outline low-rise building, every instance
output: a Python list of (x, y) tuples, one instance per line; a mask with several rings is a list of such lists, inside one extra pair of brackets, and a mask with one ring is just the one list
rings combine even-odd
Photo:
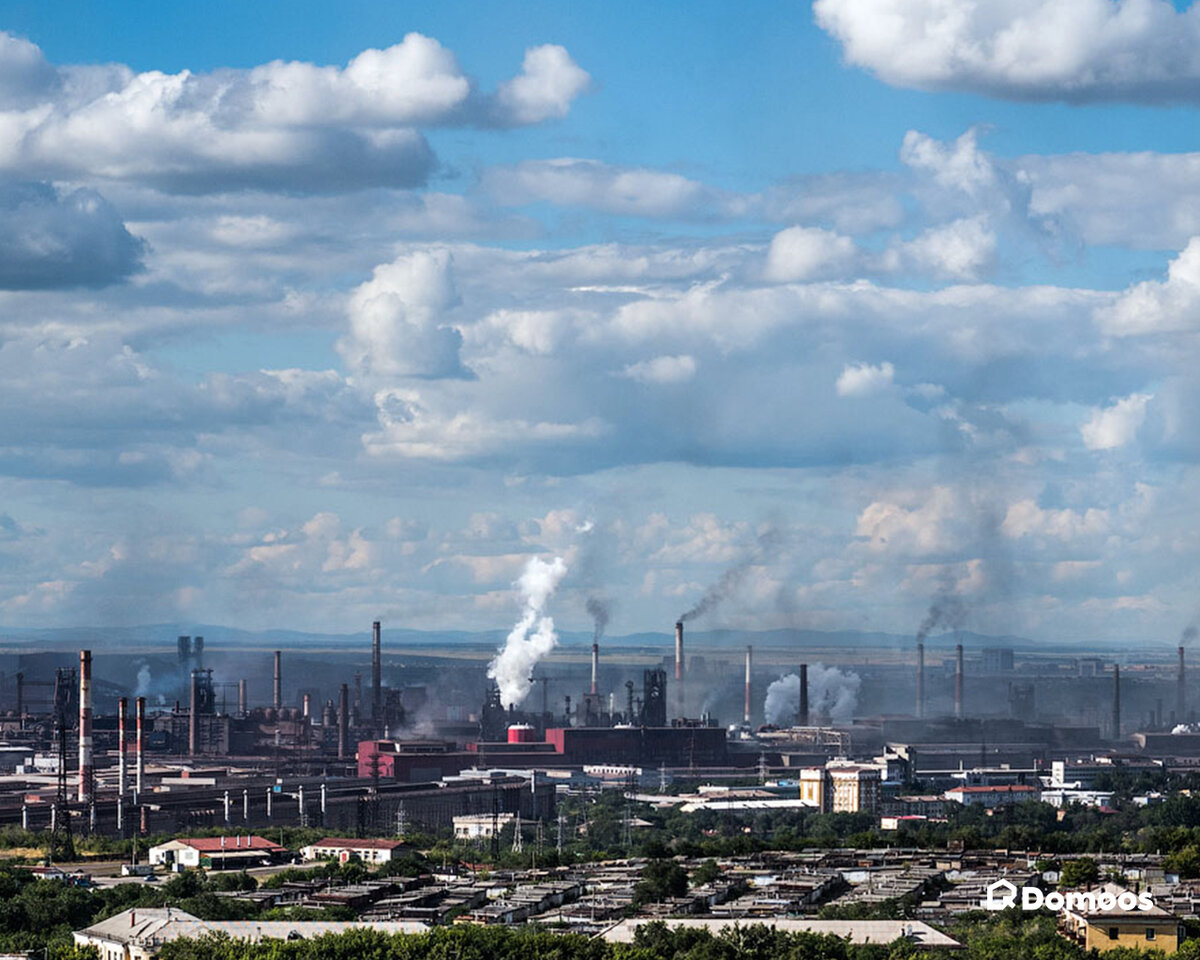
[(1001, 785), (959, 786), (945, 791), (946, 799), (965, 805), (981, 805), (990, 810), (1005, 805), (1040, 800), (1041, 790), (1037, 787), (1025, 784)]
[(255, 835), (175, 839), (151, 848), (149, 852), (150, 864), (171, 867), (218, 869), (238, 869), (275, 862), (288, 852), (285, 848), (266, 839)]
[(300, 849), (301, 857), (306, 861), (333, 859), (343, 862), (356, 858), (366, 863), (387, 863), (396, 857), (407, 845), (402, 841), (374, 838), (338, 838), (328, 837)]
[[(1124, 909), (1120, 906), (1110, 909), (1072, 907), (1069, 902), (1060, 914), (1059, 929), (1086, 950), (1104, 952), (1121, 948), (1133, 948), (1141, 950), (1158, 950), (1168, 954), (1176, 952), (1184, 938), (1184, 929), (1180, 921), (1171, 913), (1157, 906), (1146, 909)], [(1095, 894), (1106, 893), (1115, 898), (1132, 892), (1116, 884), (1109, 883), (1089, 892)]]
[(469, 840), (492, 837), (494, 833), (499, 833), (510, 823), (514, 821), (515, 817), (512, 813), (494, 814), (477, 814), (454, 816), (453, 821), (454, 834), (456, 839), (465, 839)]

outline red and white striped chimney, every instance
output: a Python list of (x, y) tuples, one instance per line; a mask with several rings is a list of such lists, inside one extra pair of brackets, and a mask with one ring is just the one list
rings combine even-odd
[(744, 706), (744, 723), (748, 725), (751, 721), (752, 702), (751, 697), (752, 653), (752, 646), (747, 644), (745, 658), (745, 683)]
[(92, 800), (93, 770), (93, 714), (92, 691), (92, 659), (90, 650), (80, 650), (79, 692), (79, 710), (78, 783), (77, 800), (82, 803)]
[(591, 678), (590, 693), (595, 696), (598, 692), (599, 649), (598, 642), (593, 642), (592, 646), (591, 663)]
[(118, 796), (123, 798), (126, 794), (127, 782), (127, 723), (128, 701), (127, 697), (120, 697), (118, 701)]
[(135, 775), (134, 779), (135, 791), (140, 795), (143, 789), (144, 765), (144, 727), (146, 703), (145, 697), (137, 697), (135, 704)]

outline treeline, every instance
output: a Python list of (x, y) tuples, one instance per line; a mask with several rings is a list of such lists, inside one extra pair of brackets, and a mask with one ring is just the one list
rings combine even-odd
[[(614, 944), (580, 935), (557, 933), (534, 927), (482, 927), (466, 925), (436, 929), (424, 934), (389, 935), (363, 928), (313, 939), (249, 944), (218, 937), (173, 942), (163, 947), (160, 960), (919, 960), (1091, 960), (1092, 955), (1056, 934), (1054, 917), (1009, 911), (1003, 914), (969, 917), (948, 932), (966, 946), (964, 950), (929, 949), (902, 939), (890, 944), (856, 944), (829, 934), (779, 932), (760, 924), (739, 925), (714, 934), (702, 929), (671, 929), (660, 922), (639, 927), (632, 944)], [(1104, 953), (1105, 960), (1164, 960), (1164, 953), (1121, 949)], [(1188, 941), (1174, 957), (1180, 960), (1200, 960), (1200, 941)]]

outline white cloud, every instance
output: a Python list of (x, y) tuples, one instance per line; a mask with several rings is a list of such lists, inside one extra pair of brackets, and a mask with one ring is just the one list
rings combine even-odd
[(686, 355), (660, 356), (628, 365), (622, 371), (621, 376), (643, 383), (662, 385), (685, 383), (695, 376), (697, 366), (694, 357)]
[(135, 72), (125, 66), (50, 68), (35, 47), (0, 32), (0, 52), (9, 54), (8, 67), (0, 73), (0, 170), (62, 179), (91, 178), (148, 183), (168, 190), (206, 192), (241, 188), (333, 192), (377, 185), (408, 187), (422, 184), (434, 166), (433, 154), (417, 126), (471, 123), (516, 126), (561, 118), (587, 83), (587, 76), (560, 46), (528, 49), (522, 71), (492, 96), (476, 92), (452, 53), (433, 39), (413, 32), (393, 47), (363, 51), (343, 67), (276, 61), (245, 70), (223, 69), (208, 73)]
[(495, 117), (503, 124), (523, 125), (540, 123), (550, 119), (560, 119), (566, 115), (573, 100), (589, 88), (590, 75), (577, 65), (563, 46), (547, 44), (526, 50), (520, 73), (501, 86), (496, 96)]
[(836, 382), (836, 391), (838, 396), (855, 398), (868, 396), (889, 388), (894, 382), (894, 365), (886, 361), (878, 365), (872, 365), (864, 363), (848, 364), (844, 367)]
[(356, 288), (349, 302), (350, 332), (337, 346), (350, 368), (362, 374), (375, 377), (408, 376), (430, 378), (468, 376), (459, 359), (462, 337), (458, 330), (446, 323), (444, 314), (457, 300), (449, 252), (437, 249), (416, 251), (401, 256), (391, 263), (376, 267), (372, 279)]
[(775, 282), (807, 281), (842, 275), (855, 264), (857, 250), (852, 239), (821, 228), (796, 226), (781, 231), (772, 238), (767, 254), (764, 269), (764, 279)]
[(1133, 394), (1116, 401), (1110, 408), (1094, 408), (1089, 420), (1079, 428), (1085, 446), (1090, 450), (1105, 450), (1118, 448), (1134, 441), (1145, 419), (1147, 406), (1153, 396), (1145, 394)]
[(1075, 541), (1083, 537), (1105, 535), (1109, 530), (1109, 514), (1105, 509), (1089, 508), (1082, 512), (1067, 508), (1059, 509), (1043, 509), (1032, 499), (1025, 499), (1009, 505), (1001, 526), (1002, 533), (1015, 540), (1027, 536), (1047, 538), (1067, 542)]
[(1132, 286), (1112, 303), (1101, 306), (1097, 311), (1097, 320), (1105, 332), (1118, 336), (1165, 333), (1192, 330), (1200, 325), (1200, 237), (1193, 237), (1181, 253), (1170, 263), (1166, 281), (1143, 281)]
[(920, 274), (961, 281), (975, 280), (990, 267), (995, 257), (997, 242), (996, 236), (988, 227), (988, 217), (982, 215), (959, 219), (951, 223), (930, 228), (912, 240), (895, 242), (884, 255), (883, 264), (886, 269), (897, 271), (914, 271)]
[(622, 216), (693, 219), (726, 218), (744, 214), (751, 206), (751, 198), (719, 190), (677, 174), (648, 168), (621, 167), (590, 159), (556, 158), (545, 160), (530, 160), (511, 166), (494, 167), (484, 173), (483, 182), (489, 193), (499, 203), (514, 206), (546, 201), (562, 206), (577, 206)]
[(813, 7), (817, 23), (842, 43), (847, 61), (873, 72), (890, 85), (931, 90), (964, 90), (1009, 99), (1088, 101), (1112, 100), (1195, 101), (1200, 97), (1200, 11), (1194, 6), (1179, 12), (1169, 0), (985, 0), (816, 0)]

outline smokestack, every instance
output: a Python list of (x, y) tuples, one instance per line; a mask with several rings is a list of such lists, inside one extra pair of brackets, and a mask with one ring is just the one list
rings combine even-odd
[(126, 796), (127, 782), (127, 723), (128, 701), (127, 697), (120, 697), (118, 701), (118, 797)]
[(201, 671), (193, 669), (191, 673), (188, 725), (188, 748), (190, 756), (196, 756), (199, 752), (199, 684)]
[(1177, 684), (1176, 695), (1176, 717), (1178, 723), (1185, 723), (1186, 717), (1185, 659), (1184, 646), (1179, 645), (1178, 650)]
[(238, 714), (244, 717), (247, 713), (247, 680), (243, 678), (238, 681)]
[(310, 718), (311, 696), (309, 693), (304, 693), (302, 700), (302, 717), (306, 719)]
[(92, 659), (90, 650), (80, 650), (79, 697), (78, 791), (77, 796), (80, 803), (88, 802), (92, 799), (93, 787), (93, 722), (92, 687)]
[(745, 685), (744, 700), (744, 723), (748, 725), (751, 721), (751, 687), (752, 665), (752, 646), (747, 644), (745, 658), (745, 674), (744, 681)]
[(682, 621), (677, 621), (675, 628), (675, 653), (674, 676), (677, 691), (678, 713), (681, 718), (684, 714), (684, 630)]
[(916, 699), (915, 714), (917, 719), (923, 719), (925, 715), (924, 660), (924, 643), (918, 640), (917, 647), (916, 690)]
[(347, 683), (340, 686), (338, 717), (338, 736), (337, 747), (339, 759), (345, 759), (348, 752), (349, 706), (349, 688)]
[(371, 716), (373, 720), (378, 720), (381, 716), (382, 711), (381, 682), (381, 621), (375, 620), (372, 626), (373, 635), (372, 646), (372, 695)]
[(191, 655), (191, 636), (181, 635), (177, 637), (177, 647), (178, 659), (181, 664), (188, 662)]
[(273, 706), (278, 711), (282, 706), (282, 684), (281, 651), (274, 651), (274, 675)]
[(595, 696), (598, 692), (599, 649), (598, 642), (593, 642), (592, 646), (591, 663), (591, 680), (590, 693)]
[(799, 675), (800, 686), (799, 693), (799, 704), (798, 725), (804, 727), (810, 724), (809, 709), (808, 664), (801, 664)]
[(1113, 673), (1114, 680), (1113, 691), (1112, 719), (1113, 731), (1113, 740), (1119, 740), (1121, 731), (1121, 712), (1120, 689), (1120, 672), (1119, 665), (1114, 664)]
[(144, 764), (144, 725), (146, 701), (144, 697), (137, 697), (135, 703), (136, 742), (135, 763), (135, 792), (140, 795), (143, 788)]
[(963, 646), (960, 642), (956, 647), (956, 653), (954, 703), (955, 717), (959, 720), (963, 719), (963, 689), (964, 679)]

